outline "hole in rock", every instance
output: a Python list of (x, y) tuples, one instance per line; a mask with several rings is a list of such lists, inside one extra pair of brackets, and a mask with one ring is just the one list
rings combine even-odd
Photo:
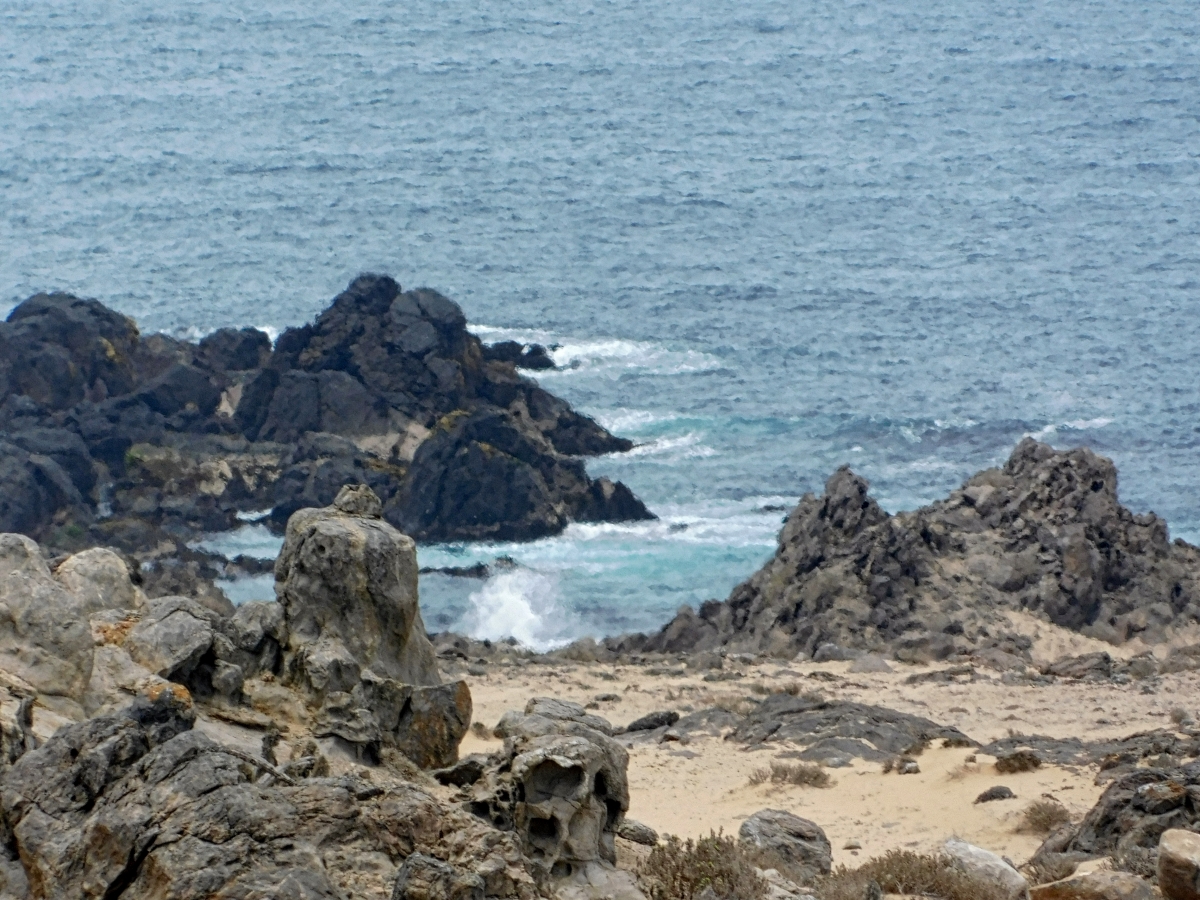
[(557, 821), (552, 818), (535, 818), (528, 821), (528, 836), (532, 842), (545, 843), (557, 843), (559, 828)]
[(572, 874), (573, 868), (569, 863), (559, 860), (554, 863), (551, 869), (551, 876), (559, 879), (568, 877)]
[(525, 780), (526, 789), (529, 802), (537, 804), (554, 797), (571, 798), (578, 792), (585, 776), (583, 770), (576, 766), (564, 767), (552, 761), (547, 760), (531, 770)]
[(605, 799), (606, 814), (605, 831), (615, 831), (618, 822), (622, 812), (620, 802), (614, 799)]

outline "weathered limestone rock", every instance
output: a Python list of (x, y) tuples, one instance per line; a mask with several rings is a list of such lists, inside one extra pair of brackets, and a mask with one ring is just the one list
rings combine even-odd
[(182, 683), (188, 678), (212, 646), (214, 638), (214, 626), (221, 617), (201, 604), (186, 597), (166, 597), (151, 601), (146, 615), (131, 631), (124, 645), (133, 660), (158, 676)]
[(38, 693), (79, 701), (83, 696), (91, 675), (93, 642), (88, 622), (89, 604), (52, 577), (36, 543), (27, 537), (14, 534), (0, 534), (0, 667), (29, 683)]
[(136, 612), (146, 609), (146, 599), (141, 590), (132, 583), (127, 566), (120, 556), (110, 550), (102, 548), (94, 548), (71, 555), (56, 568), (53, 574), (56, 580), (80, 599), (89, 615), (108, 610)]
[(988, 881), (1004, 889), (1013, 900), (1019, 900), (1027, 895), (1028, 885), (1024, 877), (1014, 868), (998, 855), (957, 838), (953, 838), (943, 843), (942, 852), (962, 866), (966, 871), (982, 880)]
[(1098, 870), (1069, 877), (1056, 882), (1030, 887), (1029, 900), (1153, 900), (1157, 896), (1150, 884), (1140, 877), (1126, 872)]
[[(611, 727), (603, 720), (589, 714), (578, 704), (547, 698), (530, 700), (522, 717), (506, 716), (504, 749), (487, 766), (478, 782), (468, 790), (467, 808), (497, 827), (516, 830), (526, 852), (542, 873), (562, 879), (577, 874), (591, 864), (598, 864), (597, 873), (616, 862), (615, 838), (629, 804), (627, 774), (628, 752), (610, 736)], [(592, 727), (598, 718), (603, 730)]]
[(739, 839), (760, 849), (774, 853), (794, 867), (794, 871), (801, 873), (806, 884), (821, 876), (829, 874), (832, 867), (832, 847), (823, 830), (817, 824), (784, 811), (772, 809), (766, 809), (753, 814), (744, 821), (739, 830)]
[(1190, 831), (1173, 829), (1163, 832), (1159, 843), (1158, 858), (1159, 886), (1165, 900), (1200, 900), (1200, 835)]
[[(382, 520), (380, 499), (366, 486), (344, 487), (331, 508), (301, 510), (290, 519), (284, 546), (276, 565), (276, 590), (285, 621), (278, 633), (285, 638), (283, 669), (288, 680), (300, 688), (317, 708), (316, 734), (346, 740), (369, 758), (377, 757), (382, 745), (394, 746), (420, 766), (441, 768), (457, 760), (457, 747), (471, 722), (471, 696), (464, 681), (442, 686), (433, 648), (425, 632), (419, 609), (415, 544)], [(257, 630), (246, 624), (247, 642)]]
[(352, 689), (364, 671), (411, 685), (435, 685), (440, 683), (434, 652), (421, 621), (418, 602), (416, 550), (413, 541), (380, 519), (379, 500), (366, 487), (345, 487), (331, 508), (299, 510), (289, 521), (284, 545), (276, 564), (276, 594), (285, 614), (289, 635), (284, 661), (289, 677), (318, 696)]
[[(466, 813), (445, 810), (428, 794), (377, 769), (368, 776), (357, 768), (337, 777), (290, 777), (265, 760), (221, 744), (191, 728), (195, 714), (186, 690), (174, 685), (151, 692), (123, 711), (63, 728), (40, 747), (25, 749), (3, 780), (0, 801), (11, 838), (0, 849), (0, 876), (28, 876), (28, 891), (15, 891), (15, 898), (170, 898), (181, 900), (218, 898), (287, 897), (296, 900), (366, 900), (505, 897), (534, 900), (534, 881), (514, 835), (498, 832)], [(9, 845), (19, 853), (20, 865), (7, 856)]]
[(465, 872), (440, 860), (414, 852), (405, 861), (399, 871), (391, 900), (484, 900), (484, 881), (477, 874)]

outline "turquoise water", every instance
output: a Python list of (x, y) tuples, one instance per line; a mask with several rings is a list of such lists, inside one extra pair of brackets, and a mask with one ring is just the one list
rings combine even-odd
[(770, 554), (780, 512), (845, 461), (867, 476), (886, 509), (910, 508), (942, 495), (975, 470), (1002, 460), (1024, 433), (1064, 446), (1085, 443), (1117, 460), (1125, 502), (1164, 515), (1176, 536), (1200, 539), (1200, 324), (1200, 21), (1189, 3), (800, 2), (408, 3), (241, 4), (202, 0), (177, 9), (146, 3), (0, 2), (0, 309), (47, 287), (94, 296), (138, 318), (144, 328), (193, 335), (230, 323), (280, 327), (310, 319), (360, 270), (382, 270), (455, 296), (483, 337), (527, 337), (558, 345), (563, 370), (538, 376), (547, 387), (639, 443), (635, 453), (592, 461), (590, 471), (625, 479), (663, 519), (629, 528), (573, 528), (563, 537), (521, 546), (421, 548), (422, 564), (439, 566), (509, 554), (526, 566), (483, 584), (429, 575), (422, 586), (428, 623), (539, 643), (660, 624), (682, 603), (723, 596)]

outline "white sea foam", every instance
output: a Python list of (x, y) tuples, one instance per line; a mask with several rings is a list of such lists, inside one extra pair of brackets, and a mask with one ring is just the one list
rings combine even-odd
[(275, 559), (282, 548), (283, 537), (273, 534), (264, 524), (248, 524), (228, 532), (208, 535), (191, 545), (196, 549), (219, 554), (231, 559), (239, 555), (244, 555), (259, 559)]
[(552, 575), (523, 568), (495, 576), (487, 581), (482, 588), (470, 595), (471, 608), (454, 628), (477, 638), (495, 640), (513, 637), (523, 645), (543, 652), (568, 643), (573, 619), (558, 603), (557, 581)]
[(621, 407), (592, 414), (600, 425), (611, 432), (618, 434), (636, 433), (647, 428), (658, 424), (677, 420), (680, 416), (670, 413), (658, 413), (646, 410), (632, 409)]
[(662, 437), (646, 443), (637, 445), (630, 450), (623, 453), (622, 457), (646, 457), (655, 462), (672, 463), (683, 460), (712, 457), (717, 454), (716, 450), (702, 442), (702, 436), (694, 432), (689, 432), (682, 435)]
[(1111, 424), (1115, 420), (1105, 417), (1098, 417), (1090, 419), (1080, 419), (1057, 423), (1051, 423), (1036, 431), (1025, 434), (1039, 440), (1044, 440), (1052, 438), (1063, 430), (1074, 431), (1093, 430), (1103, 428)]
[(581, 338), (557, 335), (545, 331), (507, 328), (484, 325), (471, 325), (468, 329), (489, 343), (507, 340), (544, 345), (558, 369), (541, 371), (536, 374), (538, 380), (582, 373), (595, 375), (612, 374), (633, 370), (646, 374), (669, 375), (711, 371), (721, 367), (721, 361), (715, 356), (692, 349), (676, 350), (652, 342), (614, 338)]

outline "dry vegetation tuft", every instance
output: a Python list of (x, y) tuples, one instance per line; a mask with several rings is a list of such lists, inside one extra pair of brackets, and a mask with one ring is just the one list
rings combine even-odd
[(830, 787), (833, 783), (829, 775), (818, 765), (803, 763), (789, 764), (778, 762), (772, 762), (769, 768), (759, 768), (750, 774), (749, 783), (754, 786), (768, 783), (825, 788)]
[(1017, 829), (1018, 832), (1040, 835), (1048, 835), (1060, 826), (1070, 823), (1072, 819), (1070, 812), (1059, 801), (1049, 798), (1044, 798), (1033, 802), (1024, 811)]
[(1002, 774), (1010, 774), (1035, 770), (1042, 765), (1041, 759), (1032, 750), (1019, 750), (1011, 754), (997, 759), (995, 763), (995, 770)]
[(695, 900), (709, 887), (717, 897), (741, 900), (763, 900), (767, 895), (768, 885), (756, 872), (753, 853), (733, 839), (718, 832), (694, 841), (690, 839), (683, 841), (671, 835), (653, 849), (638, 869), (639, 882), (650, 900)]
[(815, 886), (816, 893), (820, 900), (863, 900), (872, 882), (876, 882), (884, 893), (930, 897), (942, 900), (1005, 900), (1007, 894), (999, 885), (971, 876), (946, 857), (925, 855), (901, 850), (893, 850), (854, 869), (840, 866)]

